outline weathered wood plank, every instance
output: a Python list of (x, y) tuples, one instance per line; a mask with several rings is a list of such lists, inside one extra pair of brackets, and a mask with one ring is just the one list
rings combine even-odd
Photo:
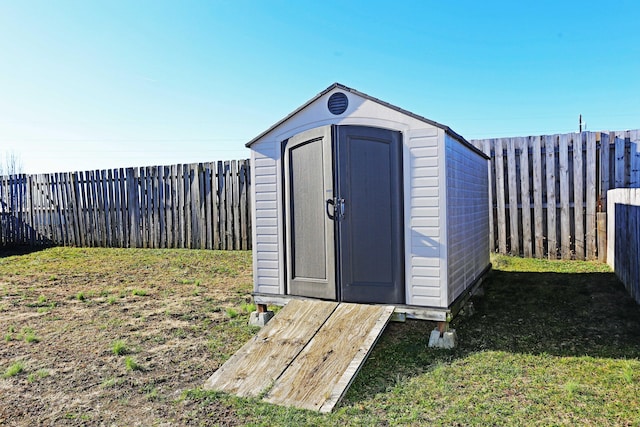
[(534, 136), (532, 139), (532, 161), (533, 189), (534, 211), (534, 239), (535, 257), (540, 258), (544, 258), (544, 241), (545, 241), (543, 225), (543, 212), (542, 195), (543, 191), (542, 174), (542, 165), (541, 142), (540, 136)]
[(204, 211), (201, 197), (202, 193), (201, 188), (201, 176), (202, 164), (191, 164), (191, 173), (193, 178), (191, 183), (192, 211), (192, 230), (193, 228), (192, 237), (192, 248), (204, 248), (203, 240), (204, 236), (203, 229), (204, 224), (203, 217)]
[(51, 220), (50, 224), (52, 245), (63, 245), (62, 233), (59, 209), (60, 205), (58, 197), (58, 187), (56, 179), (57, 175), (56, 173), (51, 173), (46, 175), (46, 181), (48, 186), (49, 196), (50, 198), (48, 207)]
[(231, 163), (232, 198), (233, 231), (232, 237), (233, 243), (233, 249), (240, 249), (240, 217), (239, 200), (240, 196), (239, 191), (239, 178), (238, 180), (239, 168), (238, 161), (234, 160)]
[(207, 249), (207, 244), (208, 232), (210, 228), (210, 225), (207, 220), (207, 193), (206, 189), (207, 171), (206, 163), (201, 163), (198, 165), (199, 181), (199, 206), (200, 218), (199, 216), (200, 224), (200, 249)]
[(28, 238), (30, 246), (35, 244), (35, 233), (33, 233), (34, 229), (33, 225), (37, 218), (38, 212), (36, 211), (37, 207), (37, 191), (34, 192), (33, 189), (37, 182), (37, 175), (31, 175), (27, 177), (27, 190), (29, 195), (28, 200), (27, 206), (28, 210), (28, 222), (30, 234)]
[(99, 194), (99, 204), (101, 216), (101, 224), (102, 230), (101, 243), (101, 247), (112, 247), (110, 211), (111, 199), (108, 193), (108, 184), (106, 170), (95, 171), (98, 178), (97, 187)]
[(503, 139), (495, 139), (494, 149), (495, 153), (495, 164), (496, 186), (497, 212), (498, 244), (498, 252), (502, 254), (507, 254), (507, 241), (505, 201), (505, 186), (504, 167), (503, 144)]
[(192, 224), (191, 209), (192, 203), (191, 184), (193, 180), (193, 176), (192, 171), (188, 164), (183, 165), (184, 183), (184, 206), (185, 236), (185, 248), (192, 249)]
[(155, 240), (155, 247), (160, 248), (166, 248), (166, 236), (164, 212), (164, 195), (163, 178), (162, 167), (158, 166), (153, 167), (154, 173), (154, 188), (155, 204), (154, 202), (156, 219), (155, 231), (156, 235)]
[(215, 193), (212, 196), (214, 200), (213, 203), (213, 213), (214, 217), (213, 232), (213, 249), (221, 249), (221, 242), (220, 238), (221, 234), (221, 212), (220, 208), (221, 204), (220, 184), (221, 176), (221, 163), (219, 160), (215, 165), (215, 173), (212, 173), (212, 188)]
[(264, 327), (248, 342), (239, 350), (206, 381), (204, 388), (218, 390), (244, 397), (256, 397), (267, 391), (289, 366), (309, 341), (325, 323), (336, 308), (338, 304), (334, 302), (292, 300)]
[(178, 202), (177, 207), (177, 215), (176, 219), (179, 225), (178, 230), (179, 228), (178, 243), (178, 248), (186, 248), (185, 239), (186, 234), (185, 213), (185, 197), (184, 184), (185, 178), (184, 169), (184, 165), (177, 165), (176, 173), (177, 183), (176, 181), (177, 189)]
[(344, 396), (364, 363), (387, 324), (394, 311), (393, 307), (387, 306), (380, 311), (380, 315), (369, 332), (362, 341), (354, 357), (343, 374), (333, 388), (329, 397), (326, 401), (320, 408), (320, 412), (325, 413), (331, 412)]
[(139, 204), (138, 200), (139, 196), (138, 171), (136, 168), (127, 168), (126, 171), (127, 176), (126, 178), (128, 202), (129, 218), (130, 229), (129, 238), (129, 247), (133, 248), (140, 247), (141, 240), (140, 231), (140, 225)]
[(517, 139), (517, 145), (520, 151), (520, 171), (521, 193), (522, 215), (523, 256), (528, 257), (532, 257), (533, 253), (532, 248), (531, 225), (531, 202), (530, 185), (529, 181), (530, 177), (529, 160), (529, 147), (528, 138), (523, 138), (521, 137)]
[[(598, 262), (607, 263), (607, 212), (596, 212), (597, 232), (597, 246), (598, 250), (597, 255)], [(614, 215), (613, 211), (611, 214)]]
[(72, 174), (72, 181), (74, 201), (74, 205), (76, 208), (76, 222), (78, 225), (78, 230), (77, 234), (78, 238), (78, 246), (87, 246), (87, 235), (85, 230), (85, 226), (84, 205), (82, 200), (81, 179), (81, 175), (78, 171)]
[(220, 219), (220, 233), (221, 249), (225, 250), (229, 249), (227, 243), (228, 243), (227, 236), (227, 195), (228, 191), (227, 189), (226, 172), (227, 162), (218, 162), (219, 170), (219, 186), (220, 201), (219, 205)]
[[(495, 253), (496, 246), (494, 226), (494, 208), (493, 208), (495, 197), (493, 193), (494, 182), (493, 171), (495, 167), (495, 160), (492, 154), (492, 140), (488, 139), (483, 141), (481, 149), (489, 157), (488, 168), (489, 208), (489, 233), (490, 251)], [(251, 175), (247, 172), (248, 178)]]
[(76, 217), (74, 215), (76, 209), (72, 199), (72, 192), (71, 173), (61, 173), (60, 177), (62, 184), (62, 203), (63, 215), (67, 232), (67, 245), (72, 246), (72, 245), (79, 246), (79, 244), (76, 239), (77, 225)]
[(514, 255), (519, 256), (520, 254), (520, 244), (518, 206), (516, 168), (516, 141), (513, 137), (506, 141), (507, 147), (507, 167), (508, 187), (509, 209), (509, 227), (510, 233), (509, 244), (510, 248), (509, 252)]
[(139, 174), (137, 185), (139, 196), (139, 206), (138, 210), (140, 231), (139, 238), (139, 245), (143, 248), (147, 248), (148, 242), (148, 204), (147, 181), (147, 175), (145, 167), (136, 168)]
[[(355, 375), (359, 367), (350, 369), (351, 362), (356, 358), (361, 364), (393, 312), (393, 307), (375, 306), (343, 303), (338, 306), (323, 326), (313, 337), (308, 344), (278, 379), (265, 397), (265, 401), (277, 404), (327, 412), (331, 410), (345, 391), (339, 386), (348, 387), (351, 378), (344, 380), (344, 372), (349, 371), (347, 375)], [(376, 328), (374, 340), (369, 336)], [(358, 323), (352, 320), (358, 318)]]
[(108, 185), (109, 196), (111, 200), (110, 205), (110, 213), (112, 228), (111, 232), (112, 240), (112, 247), (121, 247), (120, 243), (121, 227), (122, 221), (119, 217), (119, 205), (120, 199), (119, 194), (118, 169), (109, 169), (107, 172)]
[(6, 223), (8, 216), (6, 194), (6, 184), (5, 177), (0, 175), (0, 245), (8, 245), (9, 242), (7, 238), (6, 227)]
[(94, 171), (86, 171), (85, 176), (86, 206), (85, 204), (88, 218), (88, 232), (90, 233), (91, 239), (90, 246), (95, 247), (99, 246), (98, 236), (99, 228), (96, 215), (97, 203), (95, 194), (94, 177)]
[(615, 153), (615, 159), (614, 163), (615, 173), (615, 188), (621, 188), (625, 187), (625, 142), (623, 138), (616, 136), (614, 141)]
[(598, 206), (599, 211), (606, 212), (607, 208), (607, 192), (610, 188), (610, 176), (611, 172), (610, 167), (611, 139), (610, 134), (602, 132), (601, 135), (601, 142), (599, 154), (600, 156), (600, 169), (599, 173), (600, 179), (599, 185)]
[(169, 237), (170, 241), (170, 247), (175, 248), (179, 247), (179, 237), (178, 239), (179, 231), (178, 200), (177, 177), (177, 165), (172, 165), (170, 168), (170, 205), (171, 203), (170, 212), (168, 215), (168, 225), (171, 232)]
[(624, 185), (625, 189), (630, 187), (631, 170), (631, 161), (632, 157), (630, 149), (631, 149), (630, 136), (630, 131), (623, 131), (621, 137), (625, 138), (624, 139)]
[(629, 188), (640, 188), (640, 142), (631, 137), (629, 142), (630, 146), (630, 169)]
[(117, 232), (118, 222), (116, 218), (115, 205), (114, 183), (113, 170), (110, 169), (101, 171), (103, 182), (103, 187), (105, 203), (105, 219), (107, 223), (107, 247), (117, 247)]
[(56, 205), (54, 197), (54, 186), (52, 182), (52, 174), (44, 174), (44, 181), (46, 188), (45, 203), (46, 203), (45, 207), (48, 218), (48, 237), (49, 241), (48, 244), (59, 244), (57, 221), (56, 209)]
[(42, 204), (43, 216), (45, 221), (44, 228), (44, 232), (42, 238), (42, 244), (53, 244), (55, 240), (55, 235), (54, 226), (55, 216), (51, 214), (54, 207), (52, 202), (51, 185), (50, 186), (49, 174), (42, 174), (42, 181), (43, 189), (42, 198), (43, 206)]
[(233, 250), (233, 186), (232, 175), (231, 162), (228, 160), (225, 164), (225, 173), (226, 203), (225, 209), (226, 209), (226, 244), (228, 250)]
[(172, 235), (174, 232), (172, 218), (172, 189), (171, 166), (164, 166), (161, 168), (163, 179), (163, 199), (165, 235), (165, 248), (172, 248)]
[(203, 183), (204, 195), (203, 199), (205, 208), (204, 212), (205, 218), (206, 235), (205, 244), (205, 249), (212, 249), (213, 245), (213, 225), (214, 219), (212, 216), (212, 167), (210, 162), (203, 165)]
[(550, 259), (557, 259), (557, 236), (556, 213), (556, 195), (555, 186), (556, 182), (555, 161), (555, 143), (557, 140), (557, 136), (547, 135), (545, 137), (546, 184), (547, 188), (547, 252)]
[(575, 256), (577, 260), (585, 260), (585, 243), (584, 220), (584, 195), (583, 148), (583, 139), (587, 135), (584, 133), (577, 133), (572, 135), (573, 141), (573, 180), (574, 186), (573, 190), (574, 196), (574, 204)]
[(30, 238), (31, 244), (42, 244), (42, 239), (41, 237), (44, 231), (41, 225), (43, 223), (42, 200), (42, 196), (40, 186), (41, 174), (30, 176), (28, 176), (28, 190), (31, 214), (27, 224), (27, 229), (30, 234)]
[(596, 239), (596, 208), (597, 210), (596, 199), (597, 192), (596, 183), (596, 133), (589, 131), (586, 135), (586, 189), (586, 259), (591, 260), (596, 259), (597, 252)]
[(246, 175), (247, 173), (247, 161), (239, 161), (239, 175), (238, 179), (240, 196), (239, 204), (240, 202), (240, 236), (241, 240), (240, 245), (240, 249), (244, 250), (248, 250), (248, 217), (250, 213), (247, 209), (247, 202), (248, 192)]
[(148, 248), (156, 248), (157, 228), (158, 217), (157, 214), (157, 202), (156, 193), (157, 187), (155, 184), (156, 179), (155, 174), (155, 167), (147, 167), (147, 204), (148, 226), (147, 237), (148, 235)]
[(226, 200), (226, 204), (225, 208), (226, 212), (226, 242), (227, 250), (234, 250), (233, 241), (233, 185), (231, 167), (231, 161), (225, 161), (225, 170)]
[(122, 234), (120, 243), (121, 247), (128, 247), (130, 240), (129, 238), (130, 234), (129, 213), (129, 207), (127, 202), (127, 198), (126, 175), (125, 169), (121, 168), (118, 171), (119, 181), (119, 185), (120, 189), (119, 192), (120, 196), (119, 198), (120, 204), (119, 217), (121, 218)]
[(561, 233), (561, 255), (562, 259), (571, 259), (571, 236), (570, 221), (569, 178), (568, 153), (568, 134), (560, 135), (559, 146), (559, 169), (560, 191), (560, 205), (561, 211), (560, 215)]

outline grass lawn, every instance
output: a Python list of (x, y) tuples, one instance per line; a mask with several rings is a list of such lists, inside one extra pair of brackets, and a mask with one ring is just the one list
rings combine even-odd
[(390, 324), (341, 404), (328, 416), (201, 390), (204, 380), (257, 330), (246, 325), (251, 305), (251, 252), (219, 252), (215, 251), (54, 248), (30, 253), (0, 252), (0, 415), (0, 425), (528, 425), (640, 425), (640, 307), (633, 302), (607, 266), (590, 262), (529, 260), (507, 257), (493, 257), (494, 270), (484, 286), (485, 295), (472, 299), (474, 310), (453, 320), (461, 345), (453, 351), (429, 349), (426, 344), (434, 323), (419, 321)]

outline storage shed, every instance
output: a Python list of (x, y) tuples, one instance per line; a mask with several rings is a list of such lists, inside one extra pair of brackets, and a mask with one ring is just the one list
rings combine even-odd
[(350, 302), (394, 305), (397, 312), (410, 317), (445, 322), (449, 321), (470, 290), (489, 269), (489, 219), (488, 158), (450, 128), (340, 84), (335, 83), (248, 143), (251, 153), (251, 168), (253, 212), (253, 236), (254, 300), (259, 307), (269, 304), (284, 305), (290, 298), (308, 298)]

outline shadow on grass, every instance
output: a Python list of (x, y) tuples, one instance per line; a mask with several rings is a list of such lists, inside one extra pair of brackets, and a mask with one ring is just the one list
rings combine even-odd
[(383, 392), (407, 379), (431, 370), (440, 365), (480, 351), (501, 351), (536, 355), (543, 354), (558, 356), (586, 356), (617, 359), (640, 358), (640, 306), (635, 303), (613, 273), (583, 273), (517, 272), (493, 270), (484, 286), (484, 296), (471, 299), (476, 312), (468, 317), (459, 316), (451, 323), (459, 338), (459, 346), (453, 350), (440, 350), (427, 348), (429, 334), (435, 325), (431, 322), (411, 321), (390, 324), (357, 377), (346, 400), (357, 401), (378, 392)]
[(6, 258), (4, 257), (27, 255), (33, 253), (42, 251), (53, 247), (53, 245), (34, 246), (26, 245), (16, 245), (14, 246), (0, 247), (0, 258)]

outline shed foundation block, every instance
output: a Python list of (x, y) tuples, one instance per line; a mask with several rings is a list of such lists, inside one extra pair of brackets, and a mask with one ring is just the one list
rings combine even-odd
[(274, 311), (265, 311), (263, 312), (255, 311), (250, 314), (249, 325), (262, 327), (266, 325), (274, 316)]
[(452, 349), (456, 347), (457, 343), (457, 335), (455, 330), (450, 330), (443, 332), (436, 328), (431, 333), (428, 346), (434, 348)]

